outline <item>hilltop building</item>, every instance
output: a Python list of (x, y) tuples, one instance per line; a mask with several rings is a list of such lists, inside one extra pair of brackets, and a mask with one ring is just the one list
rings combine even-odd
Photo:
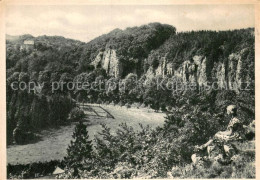
[(20, 51), (24, 50), (22, 49), (29, 50), (33, 50), (34, 48), (34, 41), (32, 40), (25, 40), (21, 46), (20, 47)]

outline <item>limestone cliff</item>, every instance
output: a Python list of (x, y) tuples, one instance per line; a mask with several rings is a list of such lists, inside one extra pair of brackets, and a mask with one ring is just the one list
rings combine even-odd
[[(247, 50), (246, 48), (238, 52), (230, 54), (226, 60), (219, 61), (213, 64), (209, 64), (207, 57), (203, 55), (196, 55), (191, 58), (193, 59), (183, 61), (183, 63), (177, 69), (173, 69), (172, 62), (164, 57), (163, 56), (160, 60), (159, 66), (154, 70), (151, 66), (146, 73), (147, 76), (152, 77), (150, 76), (162, 75), (163, 77), (168, 76), (176, 76), (182, 79), (184, 83), (195, 83), (200, 86), (207, 85), (212, 85), (213, 83), (219, 87), (232, 89), (237, 91), (241, 88), (241, 84), (248, 82), (246, 81), (251, 81), (249, 73), (244, 76), (242, 74), (242, 67), (245, 60), (242, 57)], [(208, 70), (211, 73), (207, 73)]]
[(201, 86), (206, 84), (207, 83), (206, 68), (206, 64), (207, 58), (203, 56), (194, 56), (193, 59), (193, 61), (188, 60), (184, 61), (182, 65), (176, 70), (174, 71), (174, 75), (182, 78), (184, 82), (189, 82), (196, 83)]
[(95, 59), (91, 64), (94, 65), (95, 68), (101, 67), (106, 70), (107, 75), (117, 77), (121, 77), (122, 73), (122, 65), (117, 57), (116, 52), (116, 50), (112, 49), (107, 49), (103, 52), (99, 52)]
[(167, 61), (165, 57), (162, 57), (161, 60), (162, 64), (161, 62), (158, 67), (155, 71), (155, 75), (162, 75), (164, 77), (167, 75), (173, 75), (173, 67), (172, 63)]
[[(184, 60), (182, 62), (177, 69), (174, 69), (174, 61), (167, 58), (167, 54), (163, 57), (159, 57), (159, 64), (157, 68), (149, 67), (145, 73), (146, 77), (153, 77), (157, 75), (161, 75), (163, 77), (170, 76), (174, 76), (178, 77), (182, 79), (184, 83), (194, 83), (200, 86), (209, 85), (221, 88), (232, 89), (238, 91), (241, 89), (241, 84), (245, 83), (252, 80), (249, 73), (244, 71), (250, 67), (247, 67), (249, 62), (245, 62), (245, 55), (248, 49), (249, 48), (245, 48), (240, 51), (231, 54), (225, 59), (221, 59), (217, 61), (211, 62), (207, 56), (203, 55), (196, 55), (192, 56), (192, 58)], [(123, 64), (119, 60), (115, 49), (108, 48), (103, 51), (99, 53), (91, 64), (96, 68), (101, 67), (106, 71), (107, 75), (112, 76), (119, 78), (124, 78), (123, 71), (125, 71), (124, 74), (132, 73), (136, 73), (135, 69), (130, 69), (125, 65), (123, 70)]]

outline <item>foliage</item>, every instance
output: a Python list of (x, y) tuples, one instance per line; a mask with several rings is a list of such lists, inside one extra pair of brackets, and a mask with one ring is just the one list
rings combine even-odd
[[(244, 162), (246, 168), (241, 174), (239, 168), (243, 166), (236, 164), (221, 165), (213, 164), (208, 167), (194, 168), (191, 164), (191, 156), (194, 152), (195, 145), (202, 144), (208, 141), (217, 131), (221, 130), (227, 126), (229, 119), (225, 114), (226, 104), (236, 104), (237, 97), (235, 93), (231, 91), (212, 91), (210, 92), (204, 92), (200, 94), (193, 92), (184, 92), (181, 96), (175, 97), (177, 102), (172, 110), (172, 113), (167, 115), (164, 126), (160, 128), (152, 129), (148, 127), (144, 127), (140, 124), (141, 130), (137, 131), (125, 124), (121, 124), (115, 134), (111, 134), (110, 129), (104, 124), (102, 124), (103, 129), (95, 139), (95, 147), (93, 153), (92, 160), (87, 162), (90, 169), (83, 168), (79, 176), (81, 178), (138, 178), (142, 177), (147, 178), (165, 178), (169, 176), (169, 172), (171, 172), (171, 176), (181, 178), (210, 178), (217, 177), (221, 178), (228, 177), (254, 177), (254, 174), (251, 164), (254, 160), (247, 156), (244, 158), (248, 161)], [(245, 112), (239, 107), (240, 114), (246, 113), (251, 122), (254, 118)], [(72, 167), (66, 167), (73, 172)]]
[(69, 115), (69, 119), (72, 121), (80, 121), (84, 119), (85, 118), (85, 114), (84, 111), (77, 107), (76, 107), (72, 109)]
[(80, 170), (84, 167), (84, 163), (86, 163), (86, 160), (92, 158), (92, 146), (91, 141), (88, 140), (89, 136), (88, 135), (87, 128), (86, 124), (85, 126), (81, 120), (79, 123), (79, 124), (76, 125), (75, 130), (72, 136), (74, 140), (75, 141), (72, 140), (67, 150), (67, 155), (64, 159), (66, 163), (66, 165), (73, 169), (74, 170), (73, 175), (73, 177), (78, 177), (79, 170)]
[(243, 155), (239, 155), (236, 160), (235, 160), (230, 164), (224, 165), (217, 162), (214, 162), (208, 165), (204, 166), (194, 166), (190, 164), (183, 166), (174, 166), (171, 171), (169, 171), (170, 174), (172, 178), (220, 178), (224, 179), (229, 178), (255, 178), (255, 170), (254, 159), (252, 159)]
[[(203, 91), (197, 88), (193, 90), (181, 90), (177, 92), (174, 84), (171, 89), (167, 88), (173, 79), (183, 84), (182, 80), (174, 76), (148, 75), (148, 69), (155, 75), (155, 70), (162, 65), (164, 60), (172, 64), (173, 70), (178, 69), (185, 60), (193, 61), (192, 57), (199, 55), (206, 58), (206, 74), (208, 82), (215, 80), (217, 67), (217, 63), (238, 63), (232, 56), (239, 54), (241, 58), (241, 81), (254, 81), (254, 28), (229, 31), (211, 31), (185, 32), (177, 33), (174, 27), (158, 23), (152, 23), (144, 26), (129, 28), (122, 30), (116, 29), (87, 43), (72, 40), (56, 36), (45, 36), (35, 37), (28, 35), (7, 39), (6, 45), (7, 87), (7, 131), (8, 143), (12, 143), (13, 130), (18, 127), (24, 132), (61, 125), (67, 122), (68, 118), (78, 121), (83, 118), (84, 112), (75, 107), (73, 100), (92, 103), (113, 102), (121, 106), (125, 105), (130, 107), (135, 102), (152, 108), (156, 111), (169, 109), (164, 126), (153, 130), (148, 127), (141, 127), (141, 131), (137, 132), (123, 123), (114, 135), (109, 128), (102, 124), (103, 130), (95, 140), (95, 148), (92, 148), (85, 125), (81, 123), (76, 127), (72, 142), (68, 149), (68, 155), (66, 159), (66, 174), (60, 178), (132, 178), (136, 177), (165, 178), (174, 166), (178, 169), (173, 171), (171, 176), (182, 177), (217, 177), (222, 178), (231, 177), (230, 173), (235, 173), (234, 177), (255, 177), (250, 162), (244, 162), (245, 170), (241, 169), (242, 160), (235, 166), (221, 166), (215, 165), (208, 168), (194, 169), (190, 166), (190, 156), (193, 152), (194, 146), (204, 143), (218, 131), (225, 128), (229, 120), (225, 113), (226, 105), (234, 104), (238, 106), (239, 117), (246, 125), (255, 118), (255, 102), (254, 82), (250, 85), (250, 91), (217, 90)], [(109, 77), (105, 70), (100, 67), (95, 67), (91, 64), (98, 54), (109, 49), (115, 49), (118, 57), (124, 71), (121, 78)], [(54, 83), (62, 83), (67, 84), (72, 81), (82, 83), (86, 82), (93, 84), (95, 88), (69, 90), (67, 86), (56, 91), (50, 91)], [(12, 82), (23, 82), (34, 82), (43, 87), (29, 92), (29, 87), (16, 91), (11, 88)], [(19, 50), (24, 41), (31, 38), (36, 42), (33, 50)], [(102, 89), (96, 88), (95, 82), (102, 82)]]
[(14, 165), (8, 164), (7, 167), (7, 175), (8, 179), (29, 179), (38, 178), (44, 176), (51, 175), (57, 166), (61, 167), (59, 168), (64, 168), (65, 166), (64, 162), (62, 161), (52, 160), (54, 161), (45, 162), (41, 162), (33, 163), (25, 165), (20, 164)]

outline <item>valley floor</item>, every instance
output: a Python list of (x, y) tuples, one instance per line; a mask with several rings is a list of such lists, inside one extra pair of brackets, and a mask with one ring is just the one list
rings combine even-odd
[[(73, 123), (67, 126), (62, 126), (58, 129), (54, 129), (44, 130), (40, 133), (42, 140), (32, 144), (20, 145), (11, 145), (7, 147), (7, 163), (14, 164), (26, 164), (36, 162), (40, 162), (54, 160), (61, 160), (66, 155), (66, 151), (69, 144), (72, 139), (72, 136), (76, 123)], [(115, 132), (119, 124), (124, 123), (132, 127), (136, 130), (140, 129), (139, 123), (143, 124), (144, 126), (148, 125), (154, 128), (158, 126), (162, 126), (164, 122), (165, 113), (155, 113), (153, 110), (144, 108), (140, 109), (134, 108), (129, 108), (117, 106), (109, 105), (101, 105), (101, 108), (96, 105), (88, 105), (98, 113), (98, 115), (92, 112), (86, 111), (85, 112), (88, 116), (90, 126), (88, 127), (89, 135), (91, 140), (100, 132), (101, 128), (100, 123), (105, 123), (111, 130), (112, 134)], [(114, 118), (110, 118), (106, 116), (106, 111), (110, 113)]]

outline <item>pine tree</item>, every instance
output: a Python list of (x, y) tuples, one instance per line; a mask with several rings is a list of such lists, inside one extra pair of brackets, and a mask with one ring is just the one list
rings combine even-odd
[(76, 125), (75, 130), (72, 136), (74, 140), (75, 141), (72, 141), (67, 150), (67, 155), (65, 158), (65, 163), (66, 161), (68, 167), (74, 169), (74, 175), (72, 176), (77, 177), (78, 175), (78, 169), (81, 169), (85, 161), (92, 158), (92, 149), (93, 151), (92, 145), (92, 141), (87, 139), (89, 139), (89, 137), (86, 124), (85, 126), (81, 120), (79, 123), (79, 124)]

